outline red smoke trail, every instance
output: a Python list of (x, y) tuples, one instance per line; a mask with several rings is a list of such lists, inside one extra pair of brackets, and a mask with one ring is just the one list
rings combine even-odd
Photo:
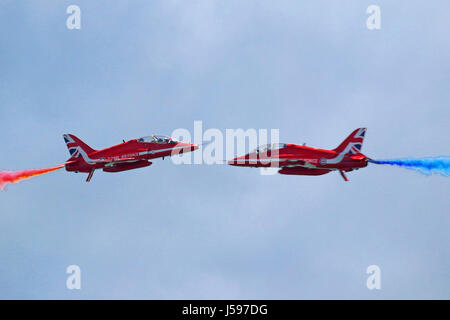
[(10, 183), (17, 183), (23, 180), (32, 178), (32, 177), (54, 171), (60, 169), (65, 166), (65, 163), (53, 167), (41, 169), (32, 169), (16, 171), (0, 171), (0, 190), (3, 190), (6, 185)]

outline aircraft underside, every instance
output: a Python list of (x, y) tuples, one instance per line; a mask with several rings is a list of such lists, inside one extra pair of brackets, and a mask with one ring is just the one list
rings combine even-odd
[(323, 169), (316, 168), (294, 167), (282, 167), (278, 172), (278, 173), (286, 175), (315, 175), (313, 176), (326, 174), (333, 171), (339, 171), (340, 174), (345, 181), (349, 181), (349, 180), (345, 174), (345, 170), (346, 172), (355, 170), (350, 168), (346, 169), (331, 168)]

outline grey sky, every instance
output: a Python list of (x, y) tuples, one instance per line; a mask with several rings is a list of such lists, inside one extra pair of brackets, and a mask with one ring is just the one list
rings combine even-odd
[[(205, 128), (279, 128), (281, 142), (300, 143), (326, 148), (336, 147), (354, 128), (368, 127), (363, 152), (373, 158), (449, 155), (450, 55), (448, 1), (344, 1), (115, 1), (0, 1), (0, 115), (2, 131), (0, 171), (51, 166), (69, 158), (61, 134), (73, 133), (95, 148), (103, 148), (135, 137), (156, 133), (169, 135), (176, 128), (193, 129), (193, 120), (202, 120)], [(383, 298), (450, 298), (449, 178), (437, 176), (427, 177), (408, 170), (372, 165), (349, 176), (348, 184), (336, 173), (317, 177), (287, 176), (260, 176), (258, 170), (217, 165), (175, 165), (169, 160), (156, 160), (151, 167), (117, 174), (96, 173), (91, 183), (84, 183), (85, 175), (59, 171), (11, 186), (0, 195), (0, 298), (46, 299), (51, 298), (344, 298), (378, 299)], [(366, 7), (372, 3), (381, 6), (382, 30), (370, 31), (366, 28)], [(373, 264), (381, 266), (383, 289), (371, 291), (366, 288), (366, 267)], [(82, 30), (66, 29), (66, 7), (71, 4), (78, 4), (82, 11)], [(82, 290), (66, 290), (67, 265), (80, 265), (82, 273)]]

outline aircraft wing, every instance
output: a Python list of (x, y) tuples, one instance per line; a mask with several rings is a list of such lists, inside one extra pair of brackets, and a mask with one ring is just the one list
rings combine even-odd
[(292, 157), (280, 157), (280, 161), (279, 166), (281, 168), (294, 168), (315, 169), (319, 169), (332, 171), (336, 169), (330, 168), (324, 168), (319, 166), (318, 167), (319, 163), (315, 163), (311, 161), (307, 161), (311, 159), (304, 159)]
[(318, 167), (306, 160), (308, 159), (292, 158), (280, 158), (280, 166), (281, 168), (286, 167), (296, 167), (309, 168), (313, 169)]

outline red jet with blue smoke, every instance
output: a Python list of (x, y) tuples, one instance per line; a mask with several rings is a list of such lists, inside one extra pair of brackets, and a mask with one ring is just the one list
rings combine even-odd
[(151, 166), (152, 162), (149, 159), (161, 158), (197, 150), (199, 146), (192, 144), (180, 142), (176, 141), (169, 137), (156, 135), (135, 139), (101, 150), (94, 150), (74, 135), (70, 134), (62, 135), (71, 156), (66, 162), (65, 167), (67, 171), (88, 173), (86, 182), (90, 181), (95, 171), (100, 169), (106, 172), (118, 172)]
[(261, 146), (249, 154), (235, 158), (227, 163), (234, 166), (255, 167), (272, 167), (281, 168), (277, 173), (289, 175), (323, 175), (334, 171), (338, 171), (346, 182), (348, 179), (344, 173), (366, 167), (371, 159), (361, 153), (362, 146), (367, 128), (358, 128), (351, 133), (338, 147), (332, 150), (321, 149), (302, 145), (278, 143)]
[(365, 167), (370, 163), (382, 165), (391, 165), (413, 170), (426, 175), (438, 174), (446, 177), (450, 176), (450, 157), (445, 156), (417, 158), (410, 158), (379, 160), (373, 160), (361, 153), (362, 146), (367, 128), (358, 128), (351, 133), (337, 148), (331, 150), (315, 148), (303, 145), (289, 144), (272, 144), (261, 146), (249, 154), (235, 158), (227, 163), (234, 166), (255, 167), (271, 167), (280, 168), (278, 173), (289, 175), (323, 175), (334, 171), (338, 171), (346, 182), (348, 180), (345, 173)]

